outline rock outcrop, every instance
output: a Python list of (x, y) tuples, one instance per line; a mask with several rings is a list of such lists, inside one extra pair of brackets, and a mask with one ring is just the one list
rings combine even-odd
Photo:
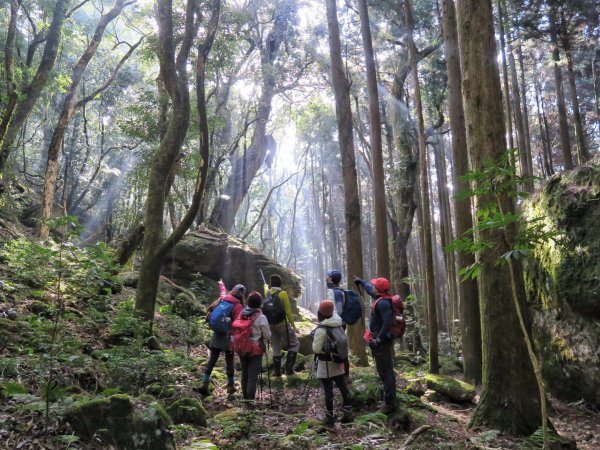
[(525, 207), (529, 218), (542, 220), (547, 230), (557, 233), (557, 241), (550, 240), (537, 247), (526, 266), (526, 289), (533, 315), (533, 334), (543, 365), (543, 377), (548, 388), (553, 395), (568, 401), (585, 400), (596, 407), (600, 407), (600, 391), (597, 384), (600, 379), (600, 234), (598, 230), (600, 222), (600, 164), (590, 164), (568, 173), (557, 175), (550, 179), (538, 195), (527, 203)]
[(249, 289), (263, 293), (263, 282), (261, 274), (261, 269), (268, 283), (270, 275), (275, 274), (281, 276), (284, 288), (292, 299), (300, 296), (301, 290), (299, 277), (293, 272), (263, 254), (243, 241), (222, 233), (220, 233), (203, 228), (196, 231), (188, 233), (173, 249), (166, 257), (162, 272), (184, 286), (188, 285), (191, 278), (199, 273), (216, 281), (222, 278), (227, 287), (232, 287), (239, 282), (243, 284)]

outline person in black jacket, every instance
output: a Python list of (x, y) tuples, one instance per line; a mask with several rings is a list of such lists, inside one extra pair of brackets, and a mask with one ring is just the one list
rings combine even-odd
[(392, 303), (390, 293), (390, 283), (385, 277), (373, 279), (369, 283), (355, 276), (354, 281), (357, 286), (362, 286), (365, 290), (375, 301), (371, 310), (369, 321), (369, 326), (370, 336), (368, 343), (375, 361), (377, 372), (383, 384), (384, 398), (384, 404), (379, 412), (386, 414), (391, 414), (396, 408), (396, 381), (394, 369), (394, 362), (393, 337), (391, 333), (392, 319)]

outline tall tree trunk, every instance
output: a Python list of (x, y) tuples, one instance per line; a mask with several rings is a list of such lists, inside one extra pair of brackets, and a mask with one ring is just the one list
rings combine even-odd
[(437, 190), (440, 215), (439, 219), (440, 225), (440, 239), (445, 270), (446, 279), (444, 284), (448, 289), (448, 293), (449, 313), (447, 318), (448, 324), (448, 330), (452, 335), (453, 327), (453, 321), (457, 318), (458, 300), (458, 290), (456, 280), (456, 276), (454, 252), (447, 252), (443, 250), (453, 241), (452, 230), (452, 221), (450, 207), (448, 187), (446, 172), (446, 164), (442, 138), (438, 135), (436, 138), (436, 142), (433, 147), (434, 151), (437, 185)]
[(515, 148), (514, 141), (512, 115), (512, 105), (511, 107), (509, 80), (507, 64), (506, 49), (505, 39), (504, 18), (502, 4), (502, 0), (497, 0), (498, 20), (498, 25), (502, 58), (503, 81), (504, 95), (503, 94), (506, 107), (506, 118), (505, 116), (508, 132), (509, 144), (509, 148)]
[(3, 105), (0, 126), (0, 143), (5, 134), (18, 99), (14, 77), (14, 56), (18, 15), (22, 0), (10, 0), (10, 17), (7, 29), (6, 42), (4, 48), (4, 52), (6, 95), (6, 99), (0, 101), (0, 105)]
[[(512, 103), (515, 117), (515, 122), (517, 131), (518, 147), (519, 145), (518, 151), (520, 166), (520, 176), (529, 176), (527, 181), (523, 186), (525, 191), (532, 193), (534, 188), (530, 170), (528, 157), (527, 154), (527, 145), (523, 118), (521, 108), (521, 95), (519, 85), (515, 59), (512, 44), (508, 48), (509, 65), (511, 76), (511, 80), (513, 99)], [(510, 36), (510, 29), (508, 35)]]
[[(448, 106), (452, 141), (453, 169), (453, 185), (455, 193), (464, 192), (470, 187), (467, 181), (461, 181), (459, 177), (466, 175), (469, 169), (468, 154), (461, 87), (461, 73), (458, 49), (458, 40), (456, 24), (456, 12), (453, 0), (442, 0), (442, 13), (449, 95)], [(460, 324), (463, 355), (464, 373), (466, 379), (475, 384), (480, 384), (482, 373), (482, 357), (481, 334), (479, 303), (476, 280), (469, 279), (462, 281), (459, 285), (460, 303)], [(462, 199), (455, 195), (454, 200), (456, 234), (458, 239), (462, 239), (473, 226), (470, 198)], [(459, 268), (469, 267), (476, 262), (473, 254), (461, 252), (457, 252), (456, 257)]]
[[(176, 43), (173, 31), (173, 9), (172, 0), (157, 0), (157, 16), (159, 44), (158, 51), (161, 75), (172, 103), (172, 111), (163, 136), (153, 157), (148, 180), (145, 221), (145, 229), (142, 250), (142, 261), (135, 301), (135, 309), (142, 317), (150, 322), (151, 333), (159, 277), (164, 257), (183, 236), (193, 222), (199, 208), (205, 182), (202, 178), (206, 172), (202, 168), (208, 162), (202, 159), (208, 152), (206, 111), (198, 111), (199, 116), (201, 165), (190, 207), (176, 228), (169, 237), (165, 239), (163, 227), (167, 187), (167, 181), (178, 158), (187, 133), (190, 115), (190, 105), (187, 69), (189, 55), (200, 25), (201, 18), (195, 0), (188, 0), (186, 4), (184, 33), (179, 42), (179, 49), (176, 53)], [(199, 57), (205, 61), (214, 41), (220, 14), (221, 0), (213, 0), (209, 22), (206, 26), (206, 37), (199, 49)], [(203, 103), (205, 86), (203, 73), (198, 73), (196, 79), (196, 89), (200, 98), (198, 102), (199, 108)], [(197, 71), (204, 70), (205, 64), (198, 62)]]
[(552, 47), (552, 56), (554, 63), (553, 67), (559, 123), (561, 150), (563, 157), (563, 164), (564, 170), (570, 170), (574, 168), (569, 134), (569, 130), (564, 93), (562, 71), (559, 65), (560, 59), (560, 55), (558, 41), (558, 31), (554, 14), (552, 11), (549, 15), (550, 29), (549, 27)]
[(237, 212), (266, 156), (268, 151), (275, 153), (276, 149), (276, 144), (273, 138), (266, 133), (266, 126), (270, 116), (273, 98), (276, 93), (277, 74), (278, 68), (275, 62), (281, 45), (285, 40), (291, 23), (295, 20), (297, 5), (295, 0), (289, 0), (280, 2), (274, 15), (275, 19), (273, 26), (262, 45), (261, 52), (262, 91), (259, 99), (251, 144), (242, 154), (236, 154), (232, 159), (232, 170), (222, 194), (216, 201), (209, 220), (212, 225), (219, 227), (229, 234), (232, 230)]
[[(348, 281), (354, 276), (363, 277), (363, 272), (360, 204), (359, 200), (356, 165), (353, 140), (352, 120), (348, 81), (346, 77), (342, 58), (339, 27), (337, 16), (336, 0), (326, 0), (327, 17), (333, 86), (335, 99), (339, 141), (342, 158), (342, 173), (344, 185), (344, 196), (346, 231), (347, 273)], [(365, 322), (361, 320), (354, 325), (348, 326), (350, 348), (354, 354), (358, 356), (360, 365), (366, 366), (368, 363), (363, 338)]]
[(571, 99), (577, 146), (578, 163), (581, 165), (588, 161), (590, 157), (585, 139), (585, 135), (579, 102), (573, 64), (571, 40), (567, 28), (565, 16), (563, 10), (561, 20), (561, 38), (567, 62), (567, 76), (571, 95)]
[(404, 0), (404, 7), (408, 41), (415, 93), (415, 105), (418, 122), (419, 155), (421, 196), (421, 213), (423, 220), (424, 253), (425, 281), (425, 286), (428, 309), (429, 353), (429, 371), (435, 374), (439, 373), (438, 346), (438, 323), (435, 290), (435, 282), (433, 262), (433, 255), (428, 176), (428, 163), (425, 138), (425, 130), (417, 63), (417, 50), (412, 36), (413, 28), (412, 9), (410, 0)]
[(385, 277), (389, 279), (390, 275), (389, 245), (388, 241), (386, 199), (385, 194), (383, 160), (382, 150), (381, 123), (376, 69), (371, 34), (367, 3), (366, 0), (357, 0), (361, 23), (361, 30), (367, 75), (370, 123), (370, 140), (372, 160), (373, 188), (375, 219), (377, 275)]
[[(57, 0), (54, 8), (52, 21), (46, 34), (44, 50), (36, 73), (31, 82), (22, 92), (22, 100), (17, 102), (17, 104), (9, 115), (5, 115), (0, 122), (4, 128), (0, 128), (0, 176), (4, 176), (6, 162), (13, 149), (14, 143), (20, 129), (35, 105), (51, 73), (58, 52), (61, 35), (61, 31), (69, 2), (69, 0)], [(5, 114), (9, 112), (5, 110)]]
[(547, 123), (543, 118), (541, 106), (540, 104), (541, 90), (536, 73), (534, 76), (534, 85), (536, 104), (536, 108), (540, 133), (541, 148), (543, 165), (545, 174), (548, 177), (554, 174), (551, 157), (552, 150), (550, 144), (550, 140)]
[(72, 70), (71, 84), (67, 92), (59, 118), (49, 145), (44, 180), (44, 187), (40, 215), (42, 219), (38, 227), (38, 232), (41, 237), (47, 237), (49, 232), (48, 225), (42, 220), (51, 217), (58, 172), (60, 152), (62, 148), (66, 131), (76, 108), (76, 97), (80, 83), (89, 63), (95, 54), (101, 42), (105, 29), (111, 21), (115, 19), (126, 5), (125, 0), (117, 0), (113, 8), (105, 14), (100, 17), (93, 36), (84, 52)]
[[(479, 286), (481, 303), (483, 347), (483, 388), (480, 400), (473, 414), (471, 426), (485, 425), (516, 435), (529, 435), (538, 428), (541, 422), (540, 399), (536, 389), (537, 385), (520, 326), (511, 288), (511, 280), (515, 281), (519, 303), (525, 308), (524, 294), (518, 270), (512, 278), (507, 264), (498, 266), (498, 258), (510, 250), (505, 242), (503, 230), (487, 229), (479, 232), (476, 238), (494, 244), (491, 248), (482, 249), (477, 255), (480, 266)], [(487, 161), (500, 161), (506, 149), (500, 82), (496, 57), (491, 0), (457, 0), (457, 21), (468, 150), (473, 170), (482, 170)], [(507, 193), (485, 192), (475, 198), (476, 206), (499, 202), (504, 213), (514, 211), (514, 205)]]
[(523, 125), (525, 136), (526, 151), (527, 155), (528, 171), (529, 175), (534, 175), (533, 166), (533, 160), (531, 148), (530, 126), (529, 121), (529, 111), (527, 99), (527, 88), (525, 79), (524, 58), (521, 43), (517, 42), (517, 50), (520, 72), (520, 80), (522, 100), (523, 120)]

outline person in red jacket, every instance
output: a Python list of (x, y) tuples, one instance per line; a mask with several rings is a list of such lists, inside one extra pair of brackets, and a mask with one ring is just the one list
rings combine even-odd
[[(224, 352), (226, 364), (227, 381), (227, 392), (232, 395), (235, 391), (234, 376), (235, 372), (234, 365), (234, 354), (231, 348), (231, 342), (230, 333), (221, 333), (213, 331), (210, 343), (210, 354), (203, 377), (203, 383), (198, 390), (199, 393), (205, 396), (209, 395), (209, 388), (210, 376), (215, 365), (221, 353)], [(234, 304), (230, 317), (232, 321), (240, 315), (243, 309), (243, 303), (246, 291), (245, 285), (239, 284), (235, 285), (228, 294), (225, 294), (226, 290), (222, 281), (219, 281), (220, 296), (220, 300), (229, 302)]]

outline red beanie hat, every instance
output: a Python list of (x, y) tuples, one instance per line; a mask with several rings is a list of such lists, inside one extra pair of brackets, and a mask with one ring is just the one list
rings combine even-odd
[(378, 293), (386, 293), (388, 292), (390, 288), (390, 284), (389, 280), (383, 277), (380, 278), (372, 279), (371, 278), (370, 282)]
[(334, 308), (334, 304), (332, 301), (328, 300), (322, 300), (319, 305), (318, 312), (323, 316), (327, 318), (331, 317), (333, 316)]

